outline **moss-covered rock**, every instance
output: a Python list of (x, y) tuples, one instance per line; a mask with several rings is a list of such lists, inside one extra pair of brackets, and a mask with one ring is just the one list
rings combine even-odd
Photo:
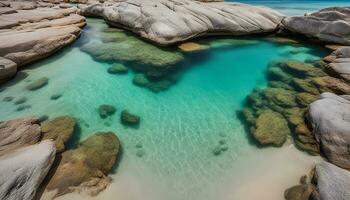
[(315, 189), (315, 187), (311, 184), (305, 184), (301, 185), (297, 185), (290, 188), (285, 191), (284, 195), (286, 200), (310, 200), (310, 196), (311, 196)]
[(294, 107), (292, 108), (284, 109), (283, 111), (283, 115), (284, 115), (288, 122), (292, 127), (296, 127), (298, 124), (303, 123), (304, 123), (304, 116), (305, 110), (298, 107)]
[(27, 98), (26, 97), (22, 97), (17, 99), (14, 101), (15, 106), (16, 105), (17, 105), (25, 103), (27, 100)]
[(92, 195), (96, 195), (101, 191), (106, 188), (110, 181), (107, 175), (112, 168), (116, 160), (120, 145), (119, 141), (115, 134), (111, 132), (100, 132), (91, 136), (79, 144), (78, 148), (66, 151), (61, 154), (62, 159), (57, 161), (56, 164), (57, 169), (50, 172), (52, 177), (48, 182), (46, 187), (46, 191), (53, 193), (55, 197), (76, 191), (83, 192)]
[(279, 88), (268, 88), (264, 90), (264, 95), (267, 100), (267, 101), (272, 102), (277, 105), (286, 108), (298, 106), (297, 105), (295, 98), (295, 92), (292, 91)]
[(253, 131), (254, 136), (260, 144), (265, 145), (270, 145), (281, 146), (285, 142), (287, 137), (290, 133), (290, 128), (289, 130), (288, 124), (285, 118), (280, 114), (276, 112), (272, 111), (265, 111), (259, 115), (256, 121), (255, 127)]
[(289, 73), (295, 75), (293, 76), (301, 78), (312, 77), (319, 77), (327, 75), (325, 73), (322, 69), (317, 68), (310, 64), (308, 64), (301, 62), (293, 60), (288, 60), (290, 61), (285, 61), (281, 66), (283, 70)]
[(54, 141), (56, 148), (56, 152), (59, 153), (64, 151), (65, 149), (65, 145), (72, 136), (74, 132), (76, 125), (76, 121), (74, 118), (67, 116), (61, 116), (63, 117), (58, 117), (53, 119), (49, 121), (46, 121), (41, 124), (42, 134), (42, 140), (50, 139)]
[(296, 99), (300, 107), (306, 107), (310, 105), (308, 104), (310, 104), (318, 99), (319, 97), (318, 95), (314, 95), (306, 92), (301, 92), (297, 94)]
[(111, 74), (124, 74), (128, 72), (128, 68), (124, 65), (119, 63), (115, 63), (114, 65), (109, 68), (108, 68), (107, 72)]
[(306, 92), (315, 95), (319, 95), (320, 93), (318, 87), (316, 86), (312, 83), (311, 79), (304, 79), (294, 78), (292, 83), (296, 90), (302, 92)]

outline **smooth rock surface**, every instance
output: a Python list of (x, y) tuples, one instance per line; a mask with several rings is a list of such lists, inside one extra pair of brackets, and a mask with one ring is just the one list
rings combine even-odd
[(350, 47), (340, 47), (331, 54), (332, 58), (333, 56), (331, 63), (329, 64), (329, 68), (342, 78), (347, 81), (350, 81)]
[(350, 199), (350, 189), (349, 191), (350, 183), (350, 172), (327, 162), (323, 162), (317, 165), (316, 164), (317, 182), (317, 186), (319, 195), (321, 200), (345, 200)]
[(53, 142), (47, 140), (42, 142), (42, 143), (22, 148), (0, 157), (0, 199), (5, 200), (30, 200), (34, 199), (35, 194), (41, 183), (47, 174), (55, 158), (55, 147)]
[(41, 129), (39, 124), (39, 120), (31, 117), (22, 118), (11, 120), (4, 122), (0, 123), (0, 156), (1, 156), (9, 152), (19, 148), (37, 143), (40, 139), (41, 135)]
[(294, 33), (301, 34), (311, 38), (314, 38), (323, 42), (330, 43), (334, 43), (346, 45), (350, 45), (350, 8), (346, 7), (335, 7), (333, 8), (327, 8), (311, 14), (310, 15), (289, 17), (284, 18), (282, 22), (283, 28)]
[(0, 83), (5, 81), (12, 77), (16, 74), (17, 70), (17, 64), (10, 60), (2, 57), (0, 57)]
[(322, 93), (320, 99), (312, 103), (309, 108), (310, 122), (313, 128), (313, 132), (317, 141), (320, 145), (320, 147), (323, 152), (328, 160), (332, 163), (343, 168), (350, 169), (350, 155), (348, 150), (350, 142), (350, 97), (346, 95), (338, 96), (332, 93)]
[(168, 45), (204, 35), (221, 35), (225, 34), (234, 35), (243, 35), (263, 33), (267, 33), (275, 31), (282, 19), (282, 15), (276, 11), (268, 8), (252, 6), (240, 3), (220, 2), (205, 3), (196, 1), (182, 0), (172, 1), (174, 0), (124, 0), (111, 3), (102, 4), (98, 3), (85, 6), (81, 6), (81, 14), (87, 16), (102, 17), (111, 25), (128, 29), (144, 38), (161, 45)]

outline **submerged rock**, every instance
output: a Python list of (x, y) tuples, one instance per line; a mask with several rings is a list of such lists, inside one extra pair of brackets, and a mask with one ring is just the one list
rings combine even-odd
[(110, 105), (107, 105), (106, 104), (99, 106), (99, 107), (98, 111), (101, 118), (103, 119), (107, 118), (107, 117), (112, 115), (116, 112), (116, 108), (114, 106)]
[(350, 45), (350, 23), (349, 17), (350, 9), (346, 7), (330, 7), (311, 14), (303, 16), (287, 17), (283, 19), (282, 24), (283, 28), (294, 33), (301, 34), (311, 38), (315, 38), (321, 41), (328, 43), (335, 43), (339, 44)]
[(348, 151), (348, 146), (350, 142), (350, 111), (350, 98), (348, 95), (340, 96), (330, 93), (323, 93), (320, 99), (312, 103), (309, 110), (310, 120), (316, 139), (319, 144), (322, 151), (328, 160), (332, 163), (343, 168), (350, 169), (350, 155)]
[(34, 81), (28, 85), (26, 87), (27, 90), (33, 91), (41, 88), (48, 84), (49, 79), (45, 77), (38, 79)]
[(55, 158), (55, 148), (54, 144), (50, 141), (43, 141), (42, 143), (22, 148), (11, 152), (7, 154), (0, 157), (0, 199), (17, 200), (29, 200), (34, 199), (37, 191), (41, 183), (46, 176)]
[(16, 111), (21, 111), (31, 108), (31, 106), (29, 105), (19, 105), (16, 109)]
[(58, 152), (63, 152), (65, 149), (65, 145), (71, 137), (73, 134), (75, 129), (76, 123), (75, 119), (71, 117), (67, 116), (62, 116), (64, 117), (58, 117), (53, 119), (49, 121), (46, 121), (41, 124), (42, 136), (42, 140), (50, 139), (54, 141), (57, 153)]
[(314, 65), (304, 63), (302, 62), (291, 60), (289, 61), (283, 62), (281, 66), (283, 69), (284, 70), (289, 73), (296, 77), (304, 78), (307, 77), (319, 77), (327, 75), (322, 71), (322, 69), (312, 66)]
[(332, 59), (329, 61), (331, 62), (328, 66), (331, 71), (332, 71), (338, 76), (349, 82), (350, 80), (350, 72), (349, 68), (350, 62), (350, 47), (341, 47), (334, 51), (331, 55)]
[(108, 73), (113, 74), (124, 74), (128, 72), (128, 68), (126, 67), (122, 64), (117, 63), (115, 64), (111, 67), (107, 69)]
[(11, 97), (4, 97), (3, 100), (5, 102), (10, 102), (15, 98)]
[(150, 83), (150, 82), (146, 76), (147, 75), (141, 74), (135, 74), (133, 80), (132, 80), (134, 85), (136, 85), (140, 87), (147, 87)]
[(17, 105), (25, 103), (27, 100), (27, 98), (25, 97), (21, 97), (23, 98), (20, 98), (14, 101), (14, 104)]
[(30, 145), (35, 144), (40, 140), (41, 134), (41, 130), (38, 119), (30, 117), (25, 118), (20, 118), (7, 121), (0, 123), (0, 156), (5, 154), (18, 148)]
[(14, 62), (8, 59), (4, 58), (0, 56), (0, 83), (5, 81), (11, 78), (16, 75), (17, 69), (17, 64)]
[(260, 144), (265, 145), (269, 145), (269, 144), (277, 146), (281, 146), (285, 142), (287, 137), (290, 133), (290, 128), (289, 130), (288, 124), (285, 118), (280, 114), (276, 112), (270, 111), (264, 111), (258, 116), (253, 133), (254, 136)]
[(197, 52), (205, 50), (209, 48), (208, 46), (199, 44), (200, 43), (190, 42), (186, 42), (181, 44), (177, 47), (180, 49), (185, 52)]
[(56, 170), (52, 172), (52, 176), (47, 185), (44, 195), (49, 195), (50, 192), (54, 192), (56, 197), (72, 192), (77, 191), (75, 192), (85, 193), (89, 195), (96, 195), (107, 187), (110, 181), (110, 180), (107, 176), (115, 163), (120, 146), (119, 140), (113, 132), (99, 132), (91, 136), (79, 144), (78, 148), (66, 151), (62, 153), (62, 158), (59, 162)]
[(136, 115), (129, 113), (127, 110), (123, 110), (121, 114), (121, 121), (123, 125), (130, 126), (138, 126), (140, 123), (140, 117)]
[(52, 95), (51, 95), (50, 99), (52, 100), (56, 100), (62, 97), (62, 94), (54, 94)]
[(282, 19), (282, 15), (276, 11), (263, 7), (257, 7), (239, 3), (241, 4), (227, 2), (205, 3), (196, 1), (178, 0), (175, 2), (168, 0), (124, 0), (108, 4), (94, 4), (82, 7), (81, 11), (82, 15), (102, 17), (110, 24), (119, 27), (123, 27), (132, 31), (142, 37), (162, 45), (168, 45), (187, 40), (196, 37), (210, 34), (211, 35), (219, 34), (242, 35), (273, 32), (277, 29), (278, 25)]

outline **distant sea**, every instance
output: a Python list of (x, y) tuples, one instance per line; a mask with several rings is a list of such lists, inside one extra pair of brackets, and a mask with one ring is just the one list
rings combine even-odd
[(225, 0), (227, 1), (236, 2), (240, 2), (250, 4), (267, 6), (275, 9), (286, 15), (303, 15), (306, 13), (310, 13), (327, 7), (342, 6), (349, 6), (350, 8), (350, 0)]

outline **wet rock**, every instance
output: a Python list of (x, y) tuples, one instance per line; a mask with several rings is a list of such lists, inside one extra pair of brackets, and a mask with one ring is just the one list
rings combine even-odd
[(315, 189), (315, 187), (311, 184), (304, 184), (302, 185), (297, 185), (290, 188), (285, 191), (284, 195), (286, 200), (310, 200), (310, 198)]
[(242, 110), (242, 114), (245, 120), (251, 124), (255, 124), (256, 118), (253, 110), (249, 108), (245, 108)]
[(327, 159), (332, 163), (343, 168), (350, 169), (350, 155), (348, 152), (348, 145), (350, 142), (350, 136), (349, 132), (350, 128), (350, 115), (348, 111), (350, 110), (350, 99), (348, 95), (340, 96), (330, 93), (323, 93), (320, 98), (320, 99), (312, 103), (309, 108), (310, 122), (312, 126), (315, 137)]
[(50, 141), (43, 141), (42, 143), (21, 148), (4, 155), (0, 157), (0, 199), (18, 200), (20, 199), (27, 200), (34, 199), (37, 191), (41, 183), (46, 176), (55, 158), (55, 149), (54, 144)]
[(328, 61), (331, 62), (328, 67), (328, 68), (340, 77), (349, 82), (350, 80), (350, 72), (349, 68), (350, 60), (350, 47), (341, 47), (334, 51), (328, 58), (331, 57)]
[(350, 192), (348, 189), (350, 185), (350, 172), (347, 170), (338, 167), (330, 163), (324, 161), (316, 165), (317, 181), (317, 187), (319, 195), (321, 200), (325, 199), (325, 200), (329, 199), (334, 200), (341, 200), (350, 199)]
[(27, 98), (25, 97), (21, 97), (23, 98), (20, 98), (14, 101), (14, 104), (17, 105), (25, 103), (27, 100)]
[(108, 73), (113, 74), (124, 74), (128, 72), (128, 68), (126, 67), (122, 64), (117, 63), (115, 64), (111, 67), (107, 69)]
[(15, 98), (11, 97), (4, 97), (3, 100), (5, 102), (10, 102)]
[(149, 85), (149, 81), (145, 75), (143, 74), (135, 74), (133, 80), (133, 84), (138, 86), (141, 87), (147, 87)]
[(185, 52), (197, 52), (201, 51), (206, 50), (209, 48), (208, 46), (199, 44), (200, 43), (190, 42), (186, 42), (181, 44), (177, 47), (180, 49)]
[(298, 93), (296, 99), (298, 103), (301, 107), (306, 107), (313, 102), (317, 100), (319, 96), (318, 95), (314, 95), (306, 92), (300, 92), (302, 93)]
[(293, 77), (289, 74), (283, 71), (280, 66), (281, 64), (281, 62), (272, 62), (269, 67), (268, 70), (268, 75), (270, 80), (275, 80), (280, 81), (285, 83), (289, 83), (292, 79)]
[(296, 90), (303, 92), (309, 93), (315, 95), (319, 95), (320, 93), (319, 88), (315, 85), (311, 79), (303, 79), (295, 78), (292, 83)]
[[(167, 0), (127, 0), (120, 2), (115, 2), (111, 4), (94, 4), (82, 7), (80, 12), (84, 15), (102, 17), (110, 24), (119, 27), (124, 27), (146, 39), (161, 45), (168, 45), (187, 40), (198, 36), (218, 34), (243, 35), (248, 34), (274, 32), (277, 28), (282, 18), (281, 14), (271, 9), (263, 7), (256, 7), (244, 4), (237, 4), (228, 2), (210, 3), (204, 3), (196, 1), (179, 0), (175, 2)], [(144, 11), (147, 15), (143, 15)]]
[(17, 69), (17, 64), (14, 62), (8, 59), (4, 58), (0, 56), (0, 83), (5, 81), (11, 78), (16, 75)]
[(19, 148), (37, 143), (40, 139), (41, 135), (41, 130), (38, 119), (30, 117), (25, 118), (20, 118), (7, 121), (0, 123), (0, 156), (1, 156), (9, 152)]
[(270, 111), (263, 111), (258, 117), (255, 126), (254, 130), (252, 131), (254, 136), (260, 144), (265, 145), (269, 145), (269, 144), (277, 146), (281, 146), (285, 142), (287, 137), (290, 133), (290, 128), (289, 130), (288, 124), (285, 118), (280, 114), (276, 112)]
[(49, 116), (47, 115), (42, 115), (38, 117), (38, 120), (41, 122), (43, 122), (49, 119)]
[(123, 110), (121, 114), (121, 122), (123, 125), (130, 126), (138, 126), (140, 123), (140, 117), (136, 115), (130, 113), (126, 110)]
[(98, 111), (101, 118), (103, 119), (107, 118), (107, 117), (112, 115), (116, 112), (116, 108), (115, 107), (111, 105), (105, 105), (107, 104), (103, 105), (99, 106), (99, 107)]
[(115, 163), (120, 147), (119, 141), (115, 134), (111, 132), (99, 132), (82, 141), (76, 149), (69, 150), (62, 153), (62, 158), (59, 162), (56, 170), (51, 172), (52, 173), (52, 177), (47, 184), (45, 192), (43, 196), (50, 195), (54, 192), (56, 197), (73, 192), (77, 192), (95, 196), (96, 195), (107, 187), (110, 181), (107, 175)]
[(350, 34), (349, 15), (350, 9), (346, 7), (330, 7), (311, 14), (303, 16), (287, 17), (282, 20), (282, 27), (287, 30), (298, 34), (304, 35), (311, 38), (315, 38), (321, 41), (328, 43), (334, 43), (339, 44), (350, 45)]
[(16, 111), (19, 111), (17, 112), (22, 111), (28, 109), (32, 108), (31, 107), (30, 105), (19, 105), (16, 109)]
[(294, 107), (292, 108), (284, 109), (282, 114), (284, 115), (290, 125), (293, 127), (297, 126), (299, 124), (304, 122), (304, 116), (305, 110), (298, 107)]
[(65, 145), (72, 136), (74, 132), (76, 124), (76, 120), (73, 118), (68, 116), (64, 116), (62, 117), (58, 117), (53, 119), (49, 121), (46, 121), (41, 124), (42, 136), (42, 140), (45, 140), (50, 139), (54, 141), (55, 146), (58, 153), (63, 152), (65, 149)]
[(295, 92), (292, 91), (279, 88), (266, 88), (263, 93), (267, 100), (279, 106), (287, 108), (290, 107), (296, 107), (297, 105), (295, 98)]
[(33, 91), (41, 88), (48, 84), (49, 79), (45, 77), (38, 79), (34, 81), (28, 85), (26, 87), (27, 90)]
[(323, 76), (325, 77), (320, 77), (314, 78), (312, 79), (312, 83), (317, 87), (318, 87), (321, 92), (332, 92), (340, 95), (345, 94), (350, 94), (350, 85), (344, 81), (343, 80), (328, 76)]
[(293, 90), (291, 91), (296, 90), (288, 83), (287, 83), (280, 81), (269, 81), (268, 84), (269, 87), (274, 88), (279, 88), (289, 90)]
[(54, 94), (52, 95), (51, 95), (50, 99), (52, 100), (56, 100), (62, 97), (62, 94)]

